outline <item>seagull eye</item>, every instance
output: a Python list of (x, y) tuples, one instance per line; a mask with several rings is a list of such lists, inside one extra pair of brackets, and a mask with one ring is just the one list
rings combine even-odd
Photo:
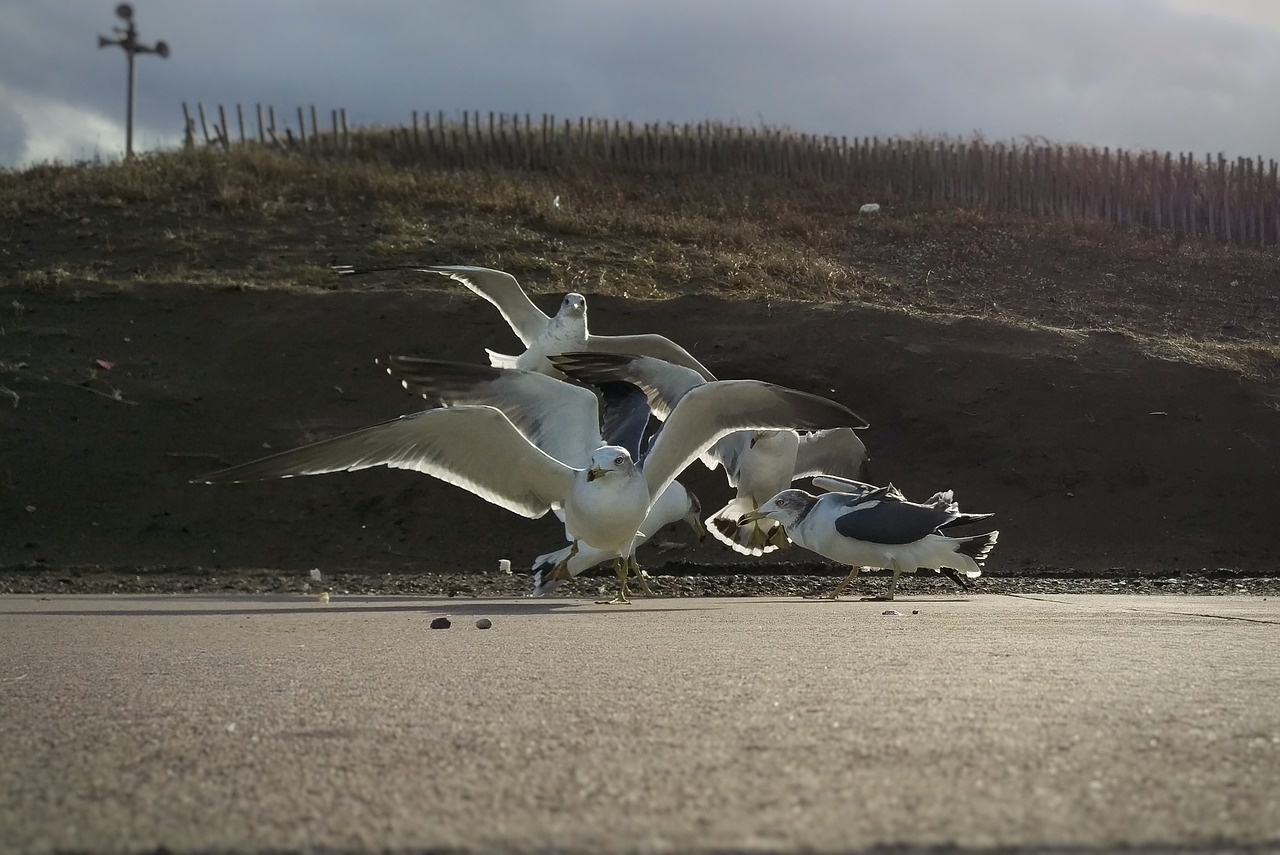
[(620, 456), (615, 458), (614, 463), (615, 466), (622, 466), (624, 462), (624, 458)]

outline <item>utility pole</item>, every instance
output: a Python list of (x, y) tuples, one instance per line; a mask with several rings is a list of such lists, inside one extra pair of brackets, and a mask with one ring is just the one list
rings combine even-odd
[(138, 53), (154, 53), (165, 59), (169, 56), (169, 48), (166, 42), (160, 40), (153, 46), (142, 45), (137, 39), (137, 33), (133, 18), (133, 6), (128, 3), (120, 3), (115, 10), (116, 15), (126, 23), (125, 27), (113, 27), (113, 31), (117, 34), (117, 38), (99, 36), (98, 41), (99, 48), (117, 45), (123, 48), (127, 57), (128, 71), (127, 94), (126, 147), (125, 154), (127, 160), (133, 156), (133, 133), (135, 114), (135, 94), (137, 77), (135, 59)]

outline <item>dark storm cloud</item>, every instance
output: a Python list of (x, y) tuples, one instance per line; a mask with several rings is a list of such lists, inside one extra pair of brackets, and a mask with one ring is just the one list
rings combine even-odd
[[(169, 61), (146, 55), (139, 60), (139, 139), (175, 138), (181, 131), (181, 103), (270, 103), (292, 115), (295, 106), (344, 107), (355, 122), (401, 122), (414, 110), (474, 109), (671, 121), (712, 119), (791, 126), (804, 131), (852, 135), (981, 132), (990, 139), (1030, 135), (1119, 146), (1274, 155), (1280, 120), (1268, 104), (1280, 70), (1280, 28), (1267, 29), (1218, 17), (1186, 14), (1158, 1), (899, 0), (893, 4), (803, 0), (790, 4), (752, 0), (661, 0), (501, 2), (384, 0), (364, 3), (224, 0), (218, 3), (136, 3), (142, 40), (167, 39), (174, 52)], [(47, 149), (59, 136), (103, 135), (103, 119), (122, 122), (125, 61), (119, 48), (97, 51), (96, 38), (113, 24), (112, 3), (62, 0), (57, 3), (9, 3), (0, 10), (0, 106), (21, 114), (27, 137)], [(60, 106), (97, 118), (95, 123), (42, 115)]]

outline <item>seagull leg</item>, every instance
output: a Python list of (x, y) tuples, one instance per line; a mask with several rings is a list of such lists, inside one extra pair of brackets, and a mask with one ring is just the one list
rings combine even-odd
[(828, 597), (834, 601), (856, 581), (860, 573), (860, 567), (854, 565), (849, 574)]
[(572, 543), (568, 554), (552, 568), (546, 578), (550, 580), (565, 581), (573, 579), (568, 567), (569, 561), (579, 553), (579, 542), (576, 538)]
[(650, 587), (648, 583), (648, 575), (640, 566), (632, 554), (628, 559), (630, 568), (634, 573), (644, 596), (652, 597), (656, 595)]
[(619, 596), (609, 602), (612, 604), (630, 604), (630, 600), (627, 598), (628, 590), (627, 580), (629, 572), (626, 560), (622, 557), (615, 558), (615, 572), (619, 581), (620, 591)]
[(887, 595), (880, 595), (863, 597), (862, 600), (869, 601), (893, 601), (895, 596), (898, 579), (902, 572), (901, 566), (896, 558), (890, 559), (890, 564), (892, 571), (892, 576), (889, 589)]
[(899, 578), (903, 571), (903, 569), (897, 558), (891, 560), (892, 568), (892, 575), (890, 587), (887, 600), (893, 600), (896, 592), (896, 588)]
[(941, 573), (959, 586), (961, 590), (967, 593), (969, 589), (968, 581), (957, 571), (951, 568), (941, 568)]

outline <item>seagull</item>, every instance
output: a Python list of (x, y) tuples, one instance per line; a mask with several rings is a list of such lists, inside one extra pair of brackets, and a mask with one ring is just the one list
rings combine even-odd
[(940, 529), (956, 522), (960, 515), (956, 507), (942, 508), (912, 503), (898, 497), (902, 494), (888, 486), (862, 494), (829, 492), (816, 496), (799, 489), (786, 489), (770, 499), (757, 510), (745, 515), (744, 520), (767, 517), (781, 523), (793, 542), (830, 560), (853, 566), (851, 572), (829, 597), (836, 600), (857, 578), (862, 566), (892, 569), (893, 574), (888, 595), (862, 598), (893, 601), (899, 575), (925, 568), (953, 567), (973, 579), (981, 574), (981, 565), (997, 541), (999, 531), (968, 537), (955, 538), (942, 534)]
[[(706, 531), (701, 520), (702, 509), (697, 496), (678, 481), (673, 481), (649, 510), (637, 533), (634, 546), (638, 547), (667, 525), (682, 521), (688, 524), (700, 541), (705, 537)], [(614, 556), (606, 552), (589, 546), (580, 545), (575, 555), (571, 553), (574, 548), (570, 545), (553, 552), (541, 555), (534, 560), (531, 570), (533, 578), (533, 597), (540, 597), (553, 593), (566, 578), (574, 578)], [(642, 588), (647, 589), (647, 583), (642, 573), (638, 578)], [(559, 577), (556, 569), (561, 567)]]
[[(788, 545), (783, 527), (772, 519), (755, 519), (744, 527), (739, 520), (798, 479), (821, 474), (861, 476), (868, 460), (867, 450), (852, 428), (865, 428), (865, 424), (802, 434), (794, 430), (737, 431), (720, 439), (701, 456), (707, 467), (723, 466), (730, 486), (736, 488), (736, 497), (705, 520), (709, 533), (740, 554), (759, 556)], [(636, 385), (647, 394), (655, 417), (663, 419), (684, 395), (708, 382), (692, 370), (653, 357), (602, 353), (564, 353), (549, 359), (557, 368), (574, 379), (590, 383), (625, 381)]]
[[(563, 510), (565, 527), (578, 542), (613, 553), (621, 590), (616, 602), (625, 603), (636, 535), (653, 503), (698, 452), (731, 430), (788, 427), (819, 429), (861, 422), (861, 418), (841, 405), (821, 397), (757, 381), (717, 381), (684, 396), (649, 449), (642, 472), (626, 448), (604, 443), (599, 432), (598, 398), (590, 390), (531, 372), (504, 371), (495, 381), (504, 397), (520, 398), (519, 380), (537, 380), (544, 388), (526, 398), (528, 405), (508, 404), (507, 409), (475, 404), (429, 409), (196, 478), (204, 483), (229, 483), (357, 470), (379, 466), (415, 470), (459, 486), (494, 504), (529, 518), (540, 518), (555, 506)], [(559, 445), (571, 464), (543, 450), (540, 444)], [(521, 411), (522, 430), (507, 413)]]
[[(954, 513), (956, 518), (939, 526), (939, 530), (947, 529), (980, 521), (991, 518), (995, 514), (987, 513), (960, 513), (958, 504), (954, 499), (953, 490), (937, 492), (920, 504)], [(861, 481), (826, 475), (819, 475), (812, 479), (813, 486), (822, 491), (839, 492), (856, 497), (864, 496), (883, 488)], [(968, 578), (950, 567), (933, 568), (951, 580), (963, 591), (969, 591)], [(899, 501), (907, 501), (905, 496), (891, 483), (884, 488), (886, 498)]]
[[(562, 429), (558, 422), (547, 423), (546, 412), (563, 401), (578, 398), (580, 394), (563, 392), (564, 383), (538, 373), (405, 356), (391, 356), (379, 361), (391, 376), (399, 379), (404, 388), (422, 397), (430, 406), (487, 405), (501, 409), (535, 445), (563, 462), (578, 465), (580, 452), (590, 443)], [(647, 396), (631, 383), (605, 382), (599, 386), (600, 441), (623, 447), (643, 466), (641, 445), (650, 414)], [(574, 548), (572, 532), (566, 531), (570, 546), (538, 557), (532, 566), (534, 597), (548, 594), (565, 581), (615, 556), (608, 551), (581, 544)], [(685, 519), (701, 541), (705, 536), (698, 498), (678, 481), (672, 481), (653, 505), (637, 532), (636, 547), (666, 525)], [(644, 592), (652, 595), (643, 572), (637, 578)], [(552, 508), (563, 521), (563, 509)]]
[(592, 335), (588, 330), (586, 297), (574, 292), (565, 296), (556, 315), (550, 318), (531, 301), (514, 276), (503, 271), (482, 267), (447, 265), (402, 265), (368, 266), (336, 265), (333, 269), (340, 275), (360, 275), (379, 272), (406, 271), (432, 273), (453, 279), (494, 305), (526, 348), (525, 352), (517, 356), (488, 351), (491, 366), (508, 368), (512, 367), (560, 376), (547, 360), (548, 356), (570, 351), (647, 354), (689, 368), (708, 381), (717, 379), (700, 362), (675, 342), (656, 334), (613, 336)]

